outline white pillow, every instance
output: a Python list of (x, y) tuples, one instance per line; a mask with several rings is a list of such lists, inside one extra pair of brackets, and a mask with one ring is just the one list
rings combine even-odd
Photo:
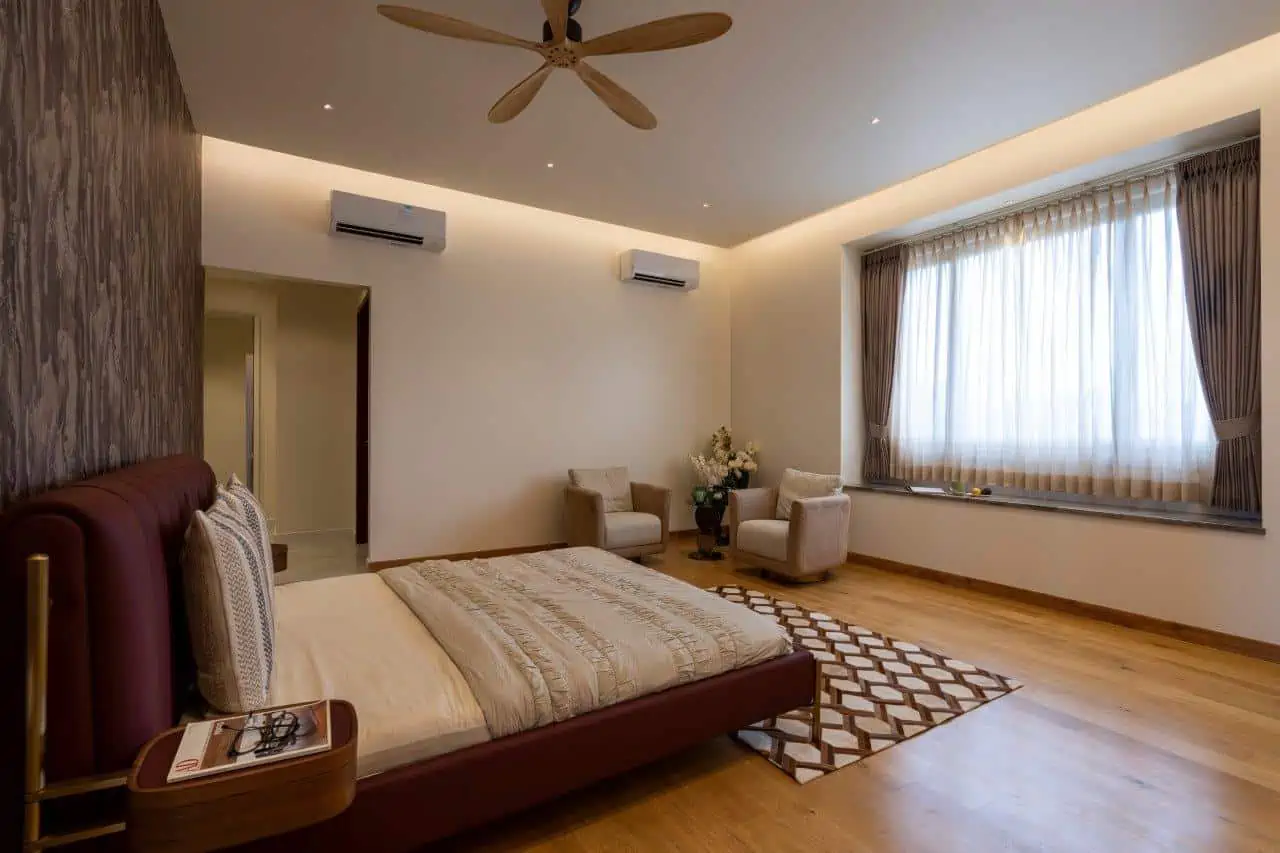
[(788, 468), (784, 472), (779, 489), (776, 510), (776, 518), (783, 520), (789, 520), (791, 516), (792, 504), (795, 500), (827, 496), (837, 494), (841, 486), (840, 475), (826, 475), (803, 472), (795, 469)]
[(247, 712), (267, 706), (273, 665), (275, 636), (273, 581), (268, 548), (264, 558), (261, 537), (226, 493), (221, 491), (208, 512), (196, 510), (188, 527), (182, 559), (183, 583), (199, 690), (213, 708), (223, 712)]
[(627, 467), (616, 467), (601, 469), (570, 469), (569, 476), (571, 483), (576, 486), (600, 493), (603, 497), (604, 509), (605, 513), (622, 512), (629, 512), (633, 511), (629, 473)]

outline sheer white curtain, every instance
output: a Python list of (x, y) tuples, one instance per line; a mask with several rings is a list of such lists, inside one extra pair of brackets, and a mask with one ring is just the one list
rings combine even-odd
[(890, 418), (891, 476), (914, 482), (954, 481), (1101, 496), (1179, 501), (1208, 500), (1215, 437), (1203, 395), (1188, 326), (1176, 208), (1176, 175), (1172, 171), (1062, 201), (910, 248)]

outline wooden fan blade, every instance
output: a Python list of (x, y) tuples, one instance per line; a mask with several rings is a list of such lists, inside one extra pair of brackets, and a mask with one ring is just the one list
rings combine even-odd
[(668, 50), (703, 43), (724, 35), (732, 27), (732, 17), (719, 13), (699, 13), (666, 18), (611, 33), (588, 40), (581, 45), (580, 56), (596, 56)]
[(496, 102), (488, 115), (488, 120), (492, 123), (504, 123), (516, 117), (529, 105), (540, 90), (554, 67), (548, 62), (515, 86)]
[(542, 6), (552, 31), (552, 39), (551, 44), (559, 44), (564, 42), (566, 38), (568, 15), (570, 0), (542, 0)]
[(581, 79), (613, 112), (630, 124), (638, 128), (648, 130), (656, 128), (658, 123), (656, 118), (642, 102), (607, 76), (583, 62), (578, 62), (575, 68)]
[(539, 45), (535, 43), (476, 25), (469, 22), (413, 8), (395, 5), (383, 4), (376, 7), (379, 14), (397, 23), (425, 32), (457, 39), (521, 47), (531, 50), (538, 51)]

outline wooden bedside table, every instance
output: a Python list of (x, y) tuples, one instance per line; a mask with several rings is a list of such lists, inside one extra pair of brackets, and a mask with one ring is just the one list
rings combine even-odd
[(288, 545), (285, 543), (271, 543), (271, 549), (274, 573), (278, 573), (287, 570), (288, 566)]
[(135, 761), (128, 780), (128, 803), (127, 832), (131, 849), (140, 853), (193, 853), (229, 847), (318, 823), (338, 815), (349, 806), (355, 795), (358, 726), (355, 710), (348, 701), (330, 700), (331, 750), (320, 753), (170, 784), (165, 781), (184, 731), (181, 727), (164, 732), (145, 745)]

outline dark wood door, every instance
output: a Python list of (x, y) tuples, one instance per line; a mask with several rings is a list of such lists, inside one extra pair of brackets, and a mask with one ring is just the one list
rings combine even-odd
[(368, 544), (369, 493), (369, 451), (370, 435), (369, 424), (370, 402), (369, 390), (370, 376), (370, 314), (371, 294), (367, 294), (360, 308), (357, 317), (357, 400), (356, 453), (356, 544)]

